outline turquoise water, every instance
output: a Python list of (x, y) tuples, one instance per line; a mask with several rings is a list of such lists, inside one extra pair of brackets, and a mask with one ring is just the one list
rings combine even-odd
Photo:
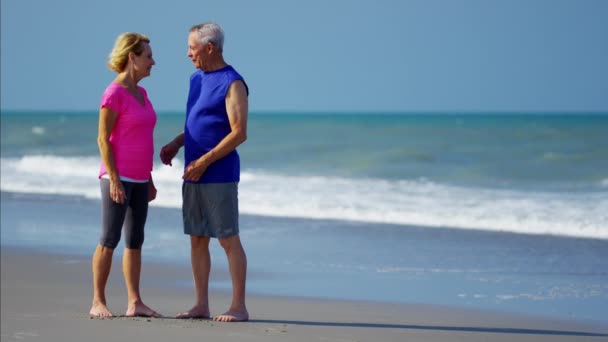
[(608, 176), (605, 171), (608, 167), (608, 116), (562, 115), (551, 116), (529, 115), (501, 115), (413, 114), (407, 115), (347, 114), (343, 115), (298, 115), (285, 117), (278, 115), (260, 115), (252, 119), (251, 145), (242, 149), (249, 153), (251, 168), (266, 167), (290, 173), (327, 174), (343, 177), (370, 177), (395, 180), (414, 180), (425, 178), (435, 182), (457, 185), (501, 187), (532, 187), (544, 189), (564, 188), (603, 189)]
[[(529, 115), (523, 114), (378, 114), (370, 113), (348, 114), (287, 114), (251, 113), (249, 121), (249, 140), (239, 148), (245, 169), (259, 169), (294, 175), (322, 175), (342, 177), (367, 177), (394, 180), (412, 180), (425, 179), (446, 184), (474, 186), (583, 190), (606, 190), (608, 179), (608, 115), (580, 114)], [(15, 157), (31, 154), (67, 156), (96, 156), (97, 113), (70, 113), (6, 112), (2, 112), (2, 155)], [(155, 138), (157, 150), (182, 129), (184, 116), (176, 113), (160, 113)]]
[[(242, 162), (241, 200), (243, 213), (285, 217), (344, 219), (365, 222), (401, 224), (598, 238), (608, 238), (608, 115), (590, 114), (461, 114), (301, 113), (297, 114), (250, 113), (248, 139), (239, 149)], [(99, 197), (95, 183), (99, 160), (96, 142), (98, 114), (92, 112), (2, 112), (2, 191), (78, 195), (93, 198)], [(179, 154), (173, 168), (163, 166), (157, 157), (153, 176), (162, 193), (154, 205), (179, 208), (181, 199), (179, 189), (183, 157)], [(176, 113), (159, 113), (155, 136), (156, 151), (183, 129), (183, 116)]]

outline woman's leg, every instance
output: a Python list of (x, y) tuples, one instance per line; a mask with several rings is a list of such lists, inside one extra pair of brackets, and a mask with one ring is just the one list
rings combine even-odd
[(95, 250), (92, 261), (93, 283), (93, 302), (89, 314), (96, 317), (112, 317), (112, 314), (108, 308), (105, 296), (105, 289), (111, 268), (112, 258), (114, 249), (102, 246), (101, 244), (98, 244)]
[(144, 239), (144, 228), (147, 216), (148, 204), (148, 183), (133, 183), (133, 189), (128, 200), (129, 206), (127, 213), (125, 224), (125, 243), (126, 247), (123, 256), (123, 272), (128, 294), (128, 302), (126, 316), (135, 316), (158, 317), (162, 316), (144, 304), (141, 298), (140, 288), (141, 266), (141, 249)]
[(105, 295), (105, 290), (111, 268), (113, 252), (121, 237), (122, 224), (124, 220), (126, 209), (126, 205), (121, 205), (114, 202), (110, 199), (109, 180), (105, 179), (100, 180), (102, 212), (102, 232), (99, 243), (96, 248), (92, 260), (93, 286), (93, 302), (89, 315), (97, 317), (111, 317), (112, 314), (108, 308)]

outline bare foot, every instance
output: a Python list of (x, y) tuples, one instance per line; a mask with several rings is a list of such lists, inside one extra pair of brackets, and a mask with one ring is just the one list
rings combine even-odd
[(141, 302), (134, 305), (129, 305), (129, 306), (125, 315), (125, 316), (130, 317), (153, 317), (157, 318), (162, 317), (162, 315), (153, 310)]
[(97, 304), (93, 304), (93, 305), (90, 310), (89, 315), (92, 317), (105, 318), (109, 317), (113, 317), (113, 315), (105, 304), (99, 303)]
[(219, 316), (214, 317), (214, 321), (225, 322), (243, 322), (248, 320), (249, 319), (249, 315), (247, 311), (247, 310), (242, 311), (230, 310)]
[(176, 318), (185, 319), (206, 319), (210, 318), (210, 314), (209, 309), (205, 306), (195, 306), (190, 309), (190, 310), (186, 312), (180, 313), (176, 316)]

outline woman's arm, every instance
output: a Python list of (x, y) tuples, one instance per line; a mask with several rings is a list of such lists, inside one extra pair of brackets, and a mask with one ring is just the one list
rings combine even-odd
[(104, 106), (100, 111), (99, 117), (98, 134), (97, 140), (102, 160), (108, 173), (110, 180), (110, 195), (112, 200), (122, 205), (126, 199), (125, 192), (119, 177), (109, 139), (115, 124), (116, 120), (118, 114), (112, 110)]

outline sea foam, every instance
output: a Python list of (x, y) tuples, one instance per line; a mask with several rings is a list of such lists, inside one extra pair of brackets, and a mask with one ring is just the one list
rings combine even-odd
[[(573, 193), (561, 192), (541, 192), (460, 187), (423, 180), (395, 180), (348, 178), (317, 176), (297, 176), (258, 170), (245, 169), (242, 173), (239, 189), (240, 213), (280, 217), (347, 220), (365, 222), (510, 232), (530, 234), (545, 234), (602, 239), (608, 239), (608, 192)], [(67, 157), (48, 155), (30, 155), (19, 158), (1, 158), (0, 190), (9, 192), (72, 195), (95, 199), (100, 197), (98, 181), (99, 157)], [(172, 167), (156, 164), (152, 174), (159, 193), (152, 206), (179, 208), (181, 204), (181, 178), (184, 164), (176, 158)]]

